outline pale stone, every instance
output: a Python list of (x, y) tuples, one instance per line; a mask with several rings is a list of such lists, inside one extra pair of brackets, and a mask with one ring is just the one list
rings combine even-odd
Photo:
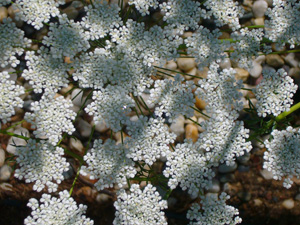
[(73, 87), (72, 83), (71, 85), (70, 83), (67, 87), (63, 87), (59, 92), (63, 95), (64, 95), (70, 91)]
[(248, 78), (249, 76), (249, 72), (247, 70), (240, 68), (235, 68), (236, 73), (235, 76), (236, 80), (243, 80), (244, 83)]
[(177, 64), (179, 68), (180, 69), (184, 71), (188, 71), (195, 67), (196, 67), (195, 59), (193, 58), (178, 58), (177, 60)]
[(292, 199), (287, 199), (282, 202), (282, 206), (287, 209), (291, 209), (294, 208), (295, 204), (294, 200)]
[(98, 195), (97, 193), (96, 200), (97, 202), (102, 204), (107, 202), (111, 200), (111, 197), (108, 195), (104, 193), (99, 193)]
[(262, 200), (258, 199), (254, 199), (253, 202), (254, 200), (254, 205), (257, 206), (261, 206), (263, 204)]
[(2, 22), (4, 18), (7, 18), (8, 16), (8, 11), (6, 7), (0, 7), (0, 22)]
[(186, 126), (185, 133), (185, 137), (186, 139), (190, 139), (195, 143), (198, 139), (198, 135), (199, 135), (197, 126), (194, 124), (189, 124)]
[(79, 13), (77, 9), (76, 9), (72, 6), (70, 6), (68, 7), (63, 10), (62, 9), (62, 13), (66, 14), (69, 20), (70, 19), (75, 20), (77, 17)]
[(269, 180), (273, 179), (273, 175), (274, 176), (272, 172), (264, 169), (260, 171), (260, 173), (263, 178), (267, 180)]
[(184, 35), (183, 33), (182, 38), (184, 38), (191, 37), (193, 34), (193, 32), (184, 32)]
[(69, 143), (69, 145), (71, 148), (80, 152), (83, 152), (84, 151), (84, 147), (82, 143), (79, 139), (70, 138)]
[[(202, 117), (199, 117), (198, 120), (199, 125), (200, 124), (206, 120)], [(198, 131), (201, 133), (205, 131), (201, 126), (196, 126), (198, 127)]]
[(207, 78), (207, 76), (209, 69), (208, 67), (205, 67), (203, 68), (200, 70), (199, 68), (197, 71), (197, 76), (201, 77), (202, 78)]
[(213, 179), (211, 184), (208, 186), (208, 190), (207, 191), (211, 193), (217, 193), (219, 192), (221, 188), (220, 187), (220, 183), (217, 179)]
[(264, 18), (260, 17), (261, 18), (255, 18), (253, 21), (255, 26), (256, 25), (264, 25)]
[(252, 10), (254, 17), (259, 18), (259, 17), (263, 17), (265, 15), (265, 11), (266, 12), (268, 7), (268, 3), (267, 2), (263, 0), (258, 0), (260, 1), (255, 1), (252, 6)]
[(195, 99), (196, 100), (195, 104), (198, 109), (203, 110), (204, 110), (206, 106), (206, 102), (204, 100), (200, 99), (196, 96)]
[(78, 118), (77, 126), (76, 126), (79, 131), (80, 135), (83, 137), (89, 137), (91, 135), (92, 127), (88, 122), (80, 118)]
[[(16, 146), (26, 146), (27, 144), (27, 142), (23, 139), (16, 137), (10, 137), (10, 138), (7, 145), (6, 151), (11, 154), (15, 155), (16, 153)], [(15, 130), (14, 131), (15, 134), (21, 135), (26, 137), (30, 137), (29, 132), (26, 128), (20, 127)]]
[(271, 55), (267, 55), (266, 58), (266, 63), (270, 66), (276, 68), (282, 67), (284, 65), (284, 61), (279, 55), (275, 54), (269, 54)]
[(13, 186), (11, 184), (7, 183), (1, 183), (0, 185), (0, 189), (7, 191), (11, 191), (9, 192), (13, 191)]
[(179, 116), (174, 120), (170, 126), (170, 131), (174, 133), (178, 136), (184, 133), (185, 131), (184, 127), (185, 119), (181, 114), (180, 116)]
[[(190, 74), (189, 75), (185, 75), (185, 78), (188, 80), (194, 79), (193, 75), (194, 76), (196, 76), (197, 72), (197, 68), (195, 67), (193, 68), (192, 69), (185, 72), (186, 74)], [(191, 75), (193, 76), (188, 76)]]
[(150, 98), (150, 94), (142, 93), (141, 96), (145, 103), (146, 103), (148, 108), (150, 109), (154, 109), (155, 105), (156, 104), (150, 103), (149, 102)]
[(84, 102), (83, 94), (83, 90), (79, 89), (74, 89), (72, 92), (71, 97), (73, 104), (80, 107)]
[(94, 119), (91, 123), (92, 126), (96, 125), (95, 126), (95, 130), (100, 133), (106, 132), (108, 130), (108, 126), (107, 128), (105, 121), (103, 121), (99, 123), (95, 124)]
[(219, 64), (221, 69), (227, 69), (231, 68), (231, 62), (229, 58), (226, 58), (222, 60), (220, 64)]
[(189, 119), (185, 119), (185, 124), (194, 124), (193, 120), (194, 121), (198, 122), (197, 121), (197, 117), (195, 116), (191, 117)]
[(298, 66), (298, 62), (295, 58), (295, 53), (291, 53), (287, 54), (284, 58), (285, 62), (292, 67), (296, 67)]
[(0, 150), (0, 166), (1, 168), (4, 164), (5, 160), (5, 152), (1, 147)]
[(8, 181), (12, 173), (12, 168), (8, 165), (3, 165), (0, 170), (0, 180), (3, 181)]
[(255, 61), (253, 61), (253, 66), (249, 71), (250, 76), (254, 77), (252, 78), (257, 78), (261, 75), (262, 71), (262, 69), (263, 69), (261, 65)]
[(172, 61), (168, 61), (165, 66), (166, 69), (172, 70), (176, 70), (177, 68), (177, 63), (175, 61), (171, 60)]
[(235, 171), (237, 168), (237, 164), (235, 161), (233, 165), (229, 165), (229, 166), (225, 164), (221, 164), (218, 169), (219, 172), (222, 173), (229, 173)]
[(257, 57), (254, 61), (258, 63), (259, 64), (261, 64), (265, 62), (266, 58), (266, 56), (265, 55), (261, 55)]

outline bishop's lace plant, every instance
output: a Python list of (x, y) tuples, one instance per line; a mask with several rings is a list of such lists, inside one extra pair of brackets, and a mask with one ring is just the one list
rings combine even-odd
[(130, 193), (127, 194), (123, 188), (118, 194), (118, 198), (114, 205), (116, 209), (115, 219), (113, 223), (114, 225), (125, 224), (139, 225), (142, 224), (150, 225), (155, 224), (159, 224), (166, 225), (167, 223), (164, 214), (161, 210), (166, 209), (167, 207), (167, 201), (163, 200), (157, 191), (155, 187), (150, 184), (148, 184), (142, 191), (138, 184), (133, 184), (130, 189)]
[(175, 134), (169, 132), (167, 128), (164, 123), (164, 119), (158, 117), (157, 119), (152, 118), (148, 119), (147, 117), (140, 117), (139, 121), (128, 124), (128, 133), (132, 137), (125, 143), (129, 146), (129, 151), (127, 157), (131, 158), (135, 161), (144, 160), (147, 164), (152, 165), (158, 158), (165, 157), (169, 150), (169, 144), (174, 143), (176, 136)]
[(32, 113), (28, 112), (25, 115), (25, 119), (32, 124), (32, 126), (37, 129), (32, 133), (38, 138), (47, 138), (49, 143), (56, 145), (61, 137), (63, 132), (67, 132), (70, 136), (75, 130), (74, 126), (72, 122), (75, 119), (76, 113), (69, 108), (73, 106), (72, 102), (69, 100), (67, 100), (62, 96), (55, 98), (51, 95), (43, 95), (40, 101), (32, 102), (31, 107)]
[(258, 101), (256, 105), (258, 115), (264, 117), (271, 114), (277, 116), (281, 113), (289, 110), (293, 102), (292, 98), (294, 94), (297, 90), (298, 86), (293, 83), (293, 79), (287, 75), (284, 69), (279, 69), (276, 73), (271, 70), (265, 70), (263, 73), (263, 79), (260, 84), (258, 84), (254, 90), (254, 92)]
[(63, 156), (65, 151), (60, 147), (56, 147), (43, 140), (39, 142), (33, 139), (30, 139), (26, 146), (17, 146), (16, 152), (17, 158), (17, 162), (20, 168), (15, 170), (15, 177), (19, 179), (25, 179), (25, 182), (28, 183), (34, 182), (33, 190), (40, 192), (47, 186), (48, 192), (53, 192), (57, 191), (58, 184), (60, 184), (62, 180), (64, 180), (63, 172), (69, 171), (69, 164)]
[(43, 194), (39, 204), (38, 199), (32, 198), (29, 201), (28, 206), (33, 210), (30, 216), (25, 219), (24, 224), (28, 225), (41, 224), (46, 224), (69, 225), (81, 225), (83, 224), (88, 225), (92, 225), (95, 223), (84, 215), (85, 211), (86, 213), (87, 206), (80, 204), (78, 207), (73, 198), (70, 197), (68, 191), (64, 189), (64, 191), (59, 192), (59, 198), (46, 194)]
[(79, 52), (87, 50), (90, 46), (89, 42), (88, 42), (83, 30), (80, 24), (68, 19), (66, 14), (64, 14), (59, 16), (59, 24), (55, 23), (50, 23), (49, 31), (48, 35), (44, 37), (42, 43), (50, 48), (50, 52), (54, 58), (61, 58), (65, 56), (72, 58)]
[(134, 168), (134, 164), (132, 160), (126, 157), (128, 150), (125, 146), (120, 144), (116, 145), (115, 141), (108, 139), (103, 145), (101, 140), (95, 140), (93, 148), (83, 157), (88, 166), (83, 166), (79, 172), (83, 175), (89, 175), (91, 179), (98, 179), (98, 181), (94, 184), (97, 190), (102, 190), (106, 188), (112, 188), (115, 182), (120, 188), (127, 184), (126, 178), (133, 178), (136, 173), (136, 169)]
[(14, 4), (13, 3), (13, 7), (16, 12), (16, 18), (20, 20), (26, 21), (27, 23), (32, 25), (35, 29), (39, 30), (43, 27), (43, 23), (48, 23), (52, 15), (53, 18), (54, 17), (59, 15), (60, 13), (58, 8), (59, 4), (63, 4), (66, 2), (63, 0), (46, 0), (48, 1), (40, 0), (16, 0)]
[(191, 206), (191, 209), (187, 213), (187, 218), (191, 220), (190, 225), (203, 225), (201, 224), (210, 225), (224, 225), (228, 224), (233, 225), (241, 223), (242, 219), (238, 216), (240, 212), (235, 208), (226, 204), (226, 201), (231, 197), (222, 191), (219, 200), (217, 195), (212, 194), (201, 197), (201, 202), (202, 208), (199, 204), (195, 203)]
[(266, 20), (265, 24), (266, 36), (268, 38), (273, 42), (277, 42), (277, 44), (281, 46), (288, 42), (291, 46), (291, 48), (295, 48), (295, 44), (299, 44), (300, 40), (300, 26), (299, 22), (300, 16), (300, 5), (299, 1), (295, 0), (273, 0), (273, 8), (268, 8), (266, 15), (270, 17), (270, 20)]
[(68, 67), (66, 63), (65, 64), (61, 58), (53, 58), (47, 49), (42, 47), (38, 50), (37, 55), (32, 51), (27, 51), (25, 57), (28, 68), (24, 70), (22, 75), (25, 79), (29, 80), (29, 84), (31, 84), (35, 93), (42, 93), (43, 90), (48, 93), (56, 93), (60, 88), (68, 86), (68, 76), (67, 71)]
[(164, 113), (168, 117), (170, 122), (176, 118), (180, 115), (184, 115), (188, 117), (192, 117), (194, 112), (194, 111), (191, 107), (195, 101), (193, 93), (191, 92), (194, 87), (194, 82), (190, 81), (183, 83), (184, 79), (182, 76), (178, 75), (174, 78), (174, 81), (166, 79), (164, 80), (157, 80), (155, 83), (154, 88), (150, 90), (150, 97), (148, 103), (151, 104), (157, 104), (160, 106), (155, 108), (155, 114), (161, 118)]
[(11, 116), (15, 114), (15, 107), (23, 107), (23, 101), (19, 96), (25, 93), (23, 86), (15, 85), (15, 81), (9, 80), (10, 76), (6, 71), (2, 71), (4, 72), (0, 72), (0, 124), (0, 129), (1, 127), (1, 123), (5, 124), (6, 122), (10, 120)]
[(267, 149), (264, 154), (264, 159), (265, 161), (263, 167), (269, 171), (273, 173), (273, 178), (276, 180), (280, 180), (284, 177), (283, 187), (290, 188), (293, 183), (291, 179), (295, 175), (299, 180), (300, 176), (300, 132), (293, 128), (289, 126), (286, 130), (278, 131), (280, 130), (275, 130), (271, 133), (272, 137), (272, 140), (266, 140), (264, 143)]
[(15, 26), (17, 25), (9, 18), (4, 18), (2, 22), (1, 24), (0, 22), (0, 50), (1, 48), (0, 55), (0, 66), (3, 68), (8, 65), (12, 65), (10, 66), (15, 67), (21, 62), (16, 58), (16, 54), (17, 55), (21, 56), (24, 52), (24, 48), (28, 48), (31, 44), (31, 40), (28, 40), (30, 39), (24, 37), (24, 31), (23, 31)]
[(149, 8), (157, 9), (156, 8), (158, 7), (159, 3), (157, 0), (129, 0), (128, 3), (129, 5), (133, 5), (134, 3), (135, 8), (140, 12), (142, 16), (145, 16), (150, 14), (150, 12)]

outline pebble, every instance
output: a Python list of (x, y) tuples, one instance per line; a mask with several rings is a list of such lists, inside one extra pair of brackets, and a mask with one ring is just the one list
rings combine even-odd
[(107, 128), (105, 121), (103, 121), (99, 123), (95, 124), (94, 119), (91, 123), (92, 126), (95, 125), (95, 130), (100, 133), (106, 132), (108, 130), (108, 126)]
[(244, 191), (240, 191), (242, 192), (238, 192), (237, 195), (241, 200), (246, 202), (250, 201), (252, 196), (250, 192)]
[[(187, 72), (185, 73), (190, 75), (185, 75), (185, 78), (188, 80), (190, 80), (194, 78), (195, 77), (191, 77), (194, 76), (196, 76), (197, 72), (197, 68), (195, 67), (190, 70), (186, 71)], [(192, 75), (192, 76), (188, 76), (191, 75)]]
[(177, 68), (177, 63), (175, 61), (171, 60), (172, 61), (168, 61), (165, 66), (165, 68), (169, 69), (170, 70), (176, 70)]
[(263, 178), (267, 180), (269, 180), (273, 179), (273, 173), (272, 172), (265, 169), (264, 169), (260, 171), (260, 173)]
[(270, 54), (266, 56), (266, 63), (270, 66), (276, 68), (282, 67), (284, 65), (284, 61), (279, 55), (275, 54)]
[(6, 7), (0, 7), (0, 22), (2, 22), (4, 18), (7, 18), (8, 16), (8, 11)]
[(107, 194), (103, 193), (99, 193), (98, 195), (97, 193), (96, 200), (97, 202), (102, 204), (107, 202), (111, 200), (111, 196), (110, 196)]
[(197, 71), (197, 76), (201, 77), (202, 78), (207, 78), (208, 73), (209, 69), (208, 67), (203, 67), (205, 68), (201, 68), (201, 71), (199, 68)]
[(249, 71), (250, 76), (254, 78), (257, 78), (261, 75), (262, 71), (262, 67), (258, 62), (254, 61), (253, 62), (253, 66)]
[[(27, 142), (23, 139), (16, 137), (10, 137), (10, 138), (7, 145), (6, 151), (11, 154), (15, 155), (16, 153), (16, 146), (26, 146), (27, 144)], [(15, 134), (22, 135), (26, 137), (29, 137), (29, 131), (25, 128), (21, 127), (14, 130), (14, 132)]]
[(231, 68), (231, 62), (229, 58), (226, 58), (222, 60), (220, 64), (219, 64), (221, 69), (227, 69)]
[(80, 118), (78, 118), (77, 126), (76, 126), (79, 131), (79, 132), (81, 136), (86, 138), (90, 136), (91, 135), (92, 127), (89, 123), (84, 120)]
[(236, 73), (235, 76), (236, 80), (243, 80), (244, 83), (248, 78), (249, 76), (249, 72), (247, 70), (240, 68), (235, 68)]
[(203, 110), (204, 110), (206, 106), (206, 102), (204, 100), (200, 99), (196, 96), (195, 99), (196, 100), (195, 104), (198, 109)]
[(7, 191), (13, 191), (13, 186), (11, 184), (7, 183), (1, 183), (0, 185), (0, 189)]
[(295, 198), (296, 201), (300, 201), (300, 193), (296, 195)]
[[(206, 120), (202, 117), (199, 117), (197, 122), (200, 124)], [(199, 132), (201, 133), (205, 131), (201, 126), (197, 126)]]
[(65, 180), (66, 180), (70, 178), (74, 175), (74, 171), (71, 165), (69, 165), (68, 170), (69, 171), (63, 172), (62, 176), (63, 175)]
[(285, 62), (292, 67), (296, 67), (298, 66), (298, 62), (295, 58), (295, 53), (291, 53), (287, 54), (284, 58)]
[(238, 167), (238, 171), (241, 172), (249, 172), (250, 171), (250, 167), (246, 165), (239, 165)]
[(229, 173), (235, 171), (237, 168), (237, 164), (235, 161), (234, 164), (229, 166), (225, 164), (223, 164), (218, 167), (218, 171), (221, 173)]
[(262, 200), (258, 199), (254, 199), (254, 204), (255, 206), (259, 206), (263, 204)]
[(177, 199), (173, 197), (169, 197), (167, 201), (168, 205), (168, 208), (174, 207), (177, 202)]
[(62, 13), (66, 14), (68, 18), (68, 19), (75, 20), (77, 17), (79, 13), (77, 9), (76, 9), (72, 6), (70, 6), (68, 7), (63, 10), (62, 9)]
[(80, 107), (84, 102), (83, 94), (83, 90), (79, 89), (74, 89), (72, 92), (71, 97), (73, 104)]
[(212, 182), (208, 187), (207, 191), (211, 193), (218, 193), (220, 190), (220, 184), (219, 180), (215, 179), (213, 179)]
[(268, 7), (268, 3), (266, 1), (262, 0), (257, 0), (259, 1), (255, 1), (252, 6), (252, 10), (254, 17), (258, 18), (263, 17), (264, 17), (265, 13), (266, 12)]
[(177, 60), (177, 64), (179, 68), (180, 69), (184, 71), (188, 71), (195, 67), (196, 66), (195, 59), (193, 58), (178, 58)]
[(194, 124), (189, 124), (186, 126), (185, 133), (185, 138), (188, 139), (193, 139), (191, 140), (195, 143), (198, 139), (198, 135), (199, 135), (197, 126)]
[(155, 105), (156, 104), (150, 103), (149, 102), (150, 98), (150, 94), (142, 93), (141, 96), (144, 101), (147, 105), (149, 109), (154, 109)]
[(4, 164), (5, 160), (5, 152), (1, 147), (0, 150), (0, 166), (1, 168)]
[(292, 199), (287, 199), (282, 202), (282, 206), (287, 209), (291, 209), (294, 208), (295, 204), (294, 200)]
[(82, 153), (84, 151), (84, 147), (82, 143), (79, 139), (70, 138), (69, 142), (69, 146), (74, 150), (76, 150)]
[(184, 125), (185, 120), (184, 116), (180, 115), (181, 116), (178, 116), (174, 122), (170, 125), (170, 131), (174, 133), (178, 136), (184, 133), (185, 132)]
[(255, 18), (253, 21), (254, 25), (264, 25), (264, 18), (260, 17), (262, 18)]
[(8, 181), (12, 173), (12, 169), (9, 165), (5, 165), (1, 167), (0, 170), (0, 180), (3, 181)]
[(231, 182), (235, 181), (235, 175), (232, 173), (229, 173), (225, 174), (220, 174), (220, 178), (219, 179), (221, 183), (224, 183)]
[(237, 161), (242, 164), (247, 164), (249, 162), (251, 154), (250, 156), (250, 153), (246, 152), (245, 153), (245, 154), (239, 157), (237, 157)]

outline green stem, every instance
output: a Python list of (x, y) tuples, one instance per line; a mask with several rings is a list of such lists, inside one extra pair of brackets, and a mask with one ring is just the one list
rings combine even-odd
[(26, 121), (24, 119), (18, 122), (19, 123), (14, 124), (11, 126), (5, 129), (5, 131), (6, 131), (17, 126), (22, 123)]
[(300, 108), (300, 102), (298, 102), (298, 103), (292, 106), (289, 111), (286, 111), (277, 116), (275, 119), (277, 122), (283, 119), (287, 116)]
[(27, 141), (28, 140), (31, 138), (20, 135), (10, 132), (9, 132), (5, 130), (0, 130), (0, 133), (15, 137), (20, 138)]
[(207, 115), (196, 108), (192, 106), (190, 106), (191, 108), (203, 115), (209, 118), (211, 117)]
[[(197, 76), (189, 74), (182, 72), (169, 69), (161, 67), (153, 66), (156, 68), (168, 71), (177, 73), (188, 76), (192, 76), (191, 77), (203, 79), (202, 77)], [(157, 71), (160, 72), (162, 71)]]
[(268, 53), (271, 54), (282, 54), (291, 53), (295, 53), (300, 52), (300, 49), (296, 49), (294, 50), (280, 51)]

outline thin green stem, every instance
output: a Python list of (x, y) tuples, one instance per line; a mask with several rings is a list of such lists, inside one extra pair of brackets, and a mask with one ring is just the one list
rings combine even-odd
[[(201, 77), (189, 74), (179, 71), (177, 71), (161, 67), (153, 66), (156, 68), (172, 72), (178, 73), (183, 75), (190, 76), (195, 78), (204, 79)], [(162, 72), (160, 71), (159, 71), (157, 72)]]
[(200, 126), (201, 126), (198, 122), (193, 120), (194, 119), (188, 118), (185, 116), (185, 118)]
[(17, 126), (22, 123), (26, 121), (24, 119), (20, 121), (15, 124), (14, 124), (11, 126), (5, 129), (5, 131), (6, 131)]
[(152, 115), (152, 113), (150, 109), (147, 105), (141, 95), (140, 98), (146, 108), (149, 112), (150, 115)]
[(136, 104), (137, 105), (139, 110), (144, 117), (144, 114), (138, 102), (138, 101), (134, 95), (133, 96), (134, 100)]
[(209, 118), (211, 117), (207, 115), (196, 108), (192, 106), (190, 106), (191, 108), (203, 115)]
[(289, 111), (286, 111), (277, 116), (275, 119), (277, 122), (283, 119), (288, 116), (288, 115), (292, 113), (300, 108), (300, 102), (298, 102), (298, 103), (292, 106)]
[(245, 88), (241, 88), (242, 90), (253, 91), (252, 89)]
[(27, 141), (28, 140), (31, 138), (25, 136), (16, 134), (11, 132), (9, 132), (5, 130), (0, 130), (0, 133), (15, 137), (20, 138)]

